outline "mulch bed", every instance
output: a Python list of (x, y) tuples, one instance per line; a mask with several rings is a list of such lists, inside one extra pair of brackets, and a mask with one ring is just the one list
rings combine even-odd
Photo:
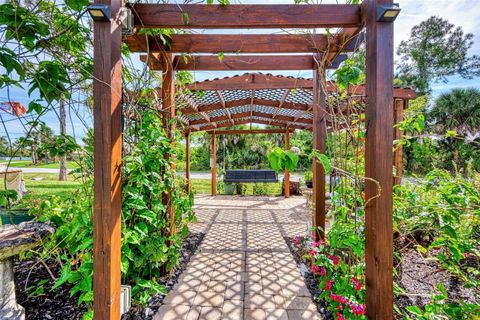
[[(77, 305), (77, 297), (70, 297), (70, 290), (71, 286), (65, 284), (54, 290), (50, 290), (55, 282), (45, 267), (35, 258), (19, 261), (16, 257), (14, 260), (14, 268), (17, 302), (26, 309), (26, 320), (53, 320), (57, 319), (68, 320), (80, 320), (87, 309), (85, 305)], [(166, 278), (161, 281), (166, 287), (169, 292), (197, 249), (204, 237), (204, 233), (190, 233), (185, 240), (182, 248), (180, 251), (179, 264), (173, 271), (171, 277)], [(130, 312), (122, 316), (122, 319), (127, 320), (151, 319), (163, 302), (163, 296), (159, 295), (151, 298), (146, 309), (139, 306), (132, 306)], [(56, 265), (53, 261), (46, 261), (50, 271), (57, 279), (60, 275), (60, 266)], [(44, 293), (32, 294), (37, 289), (37, 284), (42, 281), (46, 281)]]
[[(394, 262), (399, 275), (395, 277), (395, 281), (399, 286), (405, 290), (406, 294), (395, 297), (393, 302), (403, 311), (405, 307), (415, 305), (422, 307), (431, 302), (431, 294), (434, 290), (435, 286), (442, 282), (445, 286), (446, 290), (449, 294), (449, 298), (455, 301), (464, 301), (470, 303), (479, 303), (475, 299), (475, 290), (464, 288), (462, 283), (456, 278), (449, 275), (446, 271), (439, 269), (438, 265), (433, 261), (425, 259), (413, 246), (403, 246), (397, 241), (395, 244), (397, 248), (402, 247), (399, 253), (401, 259)], [(293, 242), (293, 238), (285, 237), (285, 240), (304, 278), (306, 284), (311, 293), (313, 302), (317, 305), (318, 310), (327, 320), (335, 318), (328, 312), (325, 312), (325, 302), (316, 300), (321, 291), (318, 287), (318, 282), (310, 271), (310, 267), (305, 264), (300, 255), (299, 251)]]

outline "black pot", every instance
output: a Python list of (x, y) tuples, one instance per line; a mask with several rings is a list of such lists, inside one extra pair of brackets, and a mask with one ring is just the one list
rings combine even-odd
[(305, 181), (306, 187), (311, 189), (313, 186), (313, 185), (312, 181)]

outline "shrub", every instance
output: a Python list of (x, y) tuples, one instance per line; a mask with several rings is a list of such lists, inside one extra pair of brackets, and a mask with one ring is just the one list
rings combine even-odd
[(268, 195), (269, 188), (267, 183), (254, 183), (253, 188), (253, 195)]

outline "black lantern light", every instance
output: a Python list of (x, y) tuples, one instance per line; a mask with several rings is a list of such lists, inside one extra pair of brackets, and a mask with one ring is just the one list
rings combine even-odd
[(111, 10), (110, 6), (103, 4), (92, 4), (87, 7), (87, 10), (94, 21), (102, 21), (107, 22), (111, 20)]
[(391, 22), (395, 21), (401, 10), (398, 3), (393, 3), (395, 4), (387, 5), (379, 5), (377, 8), (377, 21), (380, 22)]

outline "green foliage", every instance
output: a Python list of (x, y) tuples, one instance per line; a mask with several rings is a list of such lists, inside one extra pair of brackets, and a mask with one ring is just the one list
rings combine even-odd
[(253, 195), (257, 195), (261, 196), (268, 195), (269, 193), (268, 183), (254, 183), (253, 188)]
[(303, 177), (304, 179), (304, 181), (313, 181), (313, 173), (312, 171), (309, 171), (305, 172)]
[(313, 150), (312, 153), (312, 157), (314, 158), (321, 163), (324, 169), (327, 174), (330, 173), (331, 169), (331, 165), (330, 160), (327, 155), (321, 153), (316, 150)]
[(268, 153), (268, 160), (272, 169), (278, 172), (285, 171), (283, 170), (288, 170), (292, 172), (296, 170), (299, 158), (297, 154), (290, 150), (286, 151), (280, 147), (276, 147)]
[(436, 16), (433, 16), (412, 28), (410, 38), (401, 42), (398, 48), (397, 53), (401, 58), (399, 78), (407, 85), (412, 85), (423, 94), (429, 92), (431, 82), (436, 80), (447, 81), (447, 76), (453, 75), (457, 74), (464, 78), (470, 78), (480, 74), (480, 56), (475, 55), (469, 56), (468, 52), (473, 45), (474, 34), (465, 34), (461, 27), (456, 27), (446, 20)]

